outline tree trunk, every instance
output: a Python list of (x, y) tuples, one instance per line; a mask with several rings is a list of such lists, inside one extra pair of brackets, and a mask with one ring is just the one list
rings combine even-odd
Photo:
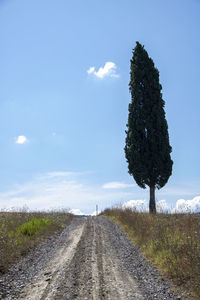
[(156, 208), (155, 197), (155, 187), (153, 186), (154, 187), (150, 187), (150, 197), (149, 208), (149, 212), (153, 214), (157, 213), (156, 212)]

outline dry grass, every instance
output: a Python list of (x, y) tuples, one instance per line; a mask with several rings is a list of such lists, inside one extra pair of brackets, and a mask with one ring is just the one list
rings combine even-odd
[(44, 238), (52, 234), (56, 231), (59, 230), (72, 220), (73, 215), (68, 213), (64, 211), (54, 212), (28, 212), (22, 211), (20, 212), (0, 212), (0, 274), (5, 272), (12, 264), (16, 262), (31, 249), (40, 243), (44, 240)]
[(119, 223), (123, 229), (138, 247), (142, 250), (143, 254), (161, 270), (166, 275), (182, 288), (191, 292), (198, 299), (200, 299), (200, 215), (190, 214), (185, 215), (183, 214), (162, 214), (152, 215), (145, 213), (138, 213), (130, 209), (123, 210), (119, 208), (112, 209), (106, 209), (102, 214)]

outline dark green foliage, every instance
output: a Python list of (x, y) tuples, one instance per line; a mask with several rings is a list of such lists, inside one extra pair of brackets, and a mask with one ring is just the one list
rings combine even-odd
[(128, 164), (129, 173), (133, 176), (136, 182), (141, 188), (145, 188), (147, 186), (160, 189), (166, 184), (172, 172), (172, 165), (173, 163), (170, 156), (172, 149), (169, 143), (168, 127), (165, 115), (164, 107), (165, 103), (162, 97), (161, 91), (162, 87), (159, 82), (159, 71), (155, 68), (153, 60), (149, 57), (147, 52), (141, 44), (138, 41), (134, 50), (131, 62), (131, 67), (129, 88), (131, 93), (131, 102), (129, 105), (129, 114), (126, 135), (125, 153)]

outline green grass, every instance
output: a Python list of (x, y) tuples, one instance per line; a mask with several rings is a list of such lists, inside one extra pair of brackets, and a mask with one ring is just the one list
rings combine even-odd
[(115, 209), (106, 209), (103, 214), (119, 224), (128, 236), (141, 250), (148, 260), (158, 267), (164, 274), (174, 281), (175, 284), (184, 289), (191, 292), (192, 295), (198, 299), (200, 299), (200, 216), (190, 214), (186, 215), (176, 214), (161, 214), (153, 215), (145, 213), (138, 213), (129, 209), (123, 210), (119, 208)]
[(40, 233), (46, 229), (47, 229), (48, 226), (52, 225), (52, 220), (51, 222), (50, 218), (44, 219), (46, 218), (34, 218), (28, 222), (25, 223), (18, 227), (16, 233), (18, 235), (23, 234), (21, 235), (26, 235), (31, 237), (32, 236), (36, 236)]
[(43, 241), (46, 237), (51, 235), (60, 230), (64, 227), (71, 221), (74, 216), (65, 211), (53, 212), (23, 212), (0, 212), (0, 274), (6, 272), (7, 270), (12, 264), (17, 262), (20, 258), (26, 254), (33, 248)]

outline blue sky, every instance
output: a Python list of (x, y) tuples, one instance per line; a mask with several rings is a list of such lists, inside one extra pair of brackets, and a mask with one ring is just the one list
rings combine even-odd
[(165, 187), (156, 193), (157, 202), (164, 199), (169, 207), (175, 206), (179, 199), (191, 200), (200, 196), (199, 151), (200, 147), (199, 128), (200, 118), (199, 114), (200, 106), (200, 41), (199, 37), (200, 21), (200, 0), (172, 0), (166, 1), (128, 0), (124, 1), (108, 0), (97, 1), (91, 0), (60, 1), (44, 0), (0, 0), (0, 131), (1, 135), (0, 160), (0, 208), (21, 207), (26, 204), (30, 208), (39, 209), (55, 207), (64, 207), (77, 208), (87, 213), (94, 211), (97, 202), (100, 208), (133, 200), (148, 200), (150, 191), (139, 189), (127, 171), (127, 165), (124, 154), (125, 133), (130, 97), (128, 88), (131, 56), (136, 40), (143, 44), (160, 72), (160, 82), (163, 87), (163, 98), (166, 102), (165, 110), (169, 128), (170, 142), (173, 149), (172, 157), (174, 161), (173, 174)]

